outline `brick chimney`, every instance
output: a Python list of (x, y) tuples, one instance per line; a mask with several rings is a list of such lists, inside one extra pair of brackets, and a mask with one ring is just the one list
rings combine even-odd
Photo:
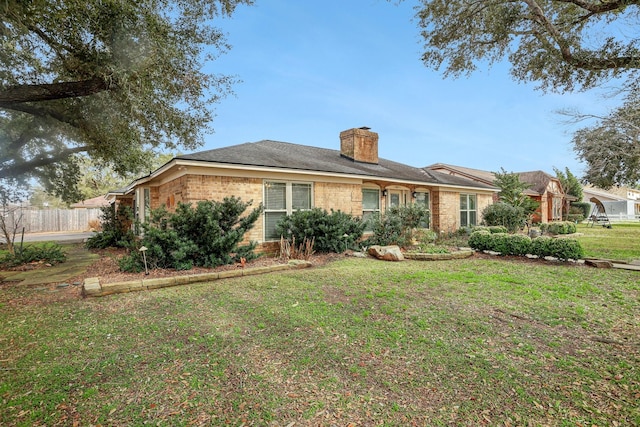
[(369, 127), (363, 127), (359, 128), (354, 128), (340, 132), (341, 154), (342, 156), (355, 161), (365, 163), (378, 164), (378, 134), (370, 131)]

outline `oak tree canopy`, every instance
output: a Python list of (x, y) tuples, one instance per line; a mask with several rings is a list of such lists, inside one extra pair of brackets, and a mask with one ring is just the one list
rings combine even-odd
[[(640, 66), (640, 53), (638, 23), (640, 0), (420, 0), (417, 17), (424, 45), (422, 60), (427, 67), (443, 71), (445, 77), (459, 77), (471, 73), (481, 66), (489, 66), (506, 59), (511, 65), (510, 73), (516, 81), (535, 82), (540, 90), (559, 92), (585, 90), (615, 82), (625, 94), (623, 107), (598, 121), (592, 126), (576, 133), (573, 142), (576, 153), (587, 165), (585, 180), (604, 187), (638, 182), (639, 176), (637, 167), (640, 162), (640, 144), (637, 128), (639, 110), (637, 77)], [(607, 154), (602, 156), (597, 153), (604, 148)]]
[(203, 133), (210, 131), (214, 105), (230, 92), (236, 77), (207, 72), (203, 67), (229, 49), (222, 32), (213, 25), (216, 19), (230, 16), (239, 4), (252, 4), (254, 0), (127, 0), (107, 1), (63, 0), (10, 0), (0, 2), (0, 153), (0, 179), (36, 179), (49, 191), (70, 201), (81, 197), (75, 185), (79, 172), (76, 153), (86, 153), (93, 161), (121, 175), (144, 170), (150, 160), (149, 151), (174, 151), (178, 148), (193, 149), (203, 143)]

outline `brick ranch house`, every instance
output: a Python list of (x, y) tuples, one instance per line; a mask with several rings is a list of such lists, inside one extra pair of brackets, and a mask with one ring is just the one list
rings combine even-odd
[[(521, 182), (529, 184), (529, 188), (523, 193), (539, 203), (539, 207), (533, 216), (533, 222), (540, 222), (545, 223), (562, 220), (563, 210), (568, 211), (569, 201), (576, 200), (571, 196), (566, 195), (559, 180), (543, 171), (517, 172)], [(487, 171), (440, 163), (437, 163), (424, 168), (429, 170), (469, 179), (479, 183), (489, 184), (493, 184), (495, 177), (494, 173)]]
[(428, 207), (431, 215), (430, 227), (437, 231), (453, 231), (461, 227), (480, 223), (482, 210), (491, 203), (497, 189), (491, 185), (444, 173), (417, 168), (378, 157), (378, 134), (366, 128), (356, 128), (340, 132), (340, 151), (268, 140), (225, 147), (176, 157), (149, 175), (138, 179), (125, 189), (110, 193), (119, 202), (133, 207), (138, 219), (144, 221), (150, 210), (164, 205), (172, 211), (178, 202), (193, 203), (202, 200), (221, 200), (229, 195), (239, 197), (244, 201), (252, 200), (255, 207), (261, 202), (265, 208), (262, 217), (246, 237), (263, 245), (280, 239), (275, 232), (275, 225), (279, 218), (295, 211), (318, 207), (327, 210), (338, 210), (360, 217), (384, 211), (391, 206), (418, 203)]

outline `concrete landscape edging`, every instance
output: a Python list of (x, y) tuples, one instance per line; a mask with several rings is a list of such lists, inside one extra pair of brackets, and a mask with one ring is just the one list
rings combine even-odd
[(307, 268), (312, 266), (312, 263), (308, 261), (293, 260), (286, 264), (279, 264), (271, 266), (266, 266), (209, 273), (149, 279), (144, 279), (122, 282), (100, 284), (99, 277), (85, 278), (83, 286), (83, 295), (89, 297), (99, 297), (113, 294), (139, 291), (157, 289), (200, 282), (220, 280), (220, 279), (247, 276), (285, 270)]

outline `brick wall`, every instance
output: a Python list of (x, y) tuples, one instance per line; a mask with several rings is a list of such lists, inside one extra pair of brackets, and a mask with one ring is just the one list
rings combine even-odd
[[(434, 230), (447, 232), (456, 230), (460, 228), (460, 192), (444, 191), (432, 191), (432, 220)], [(488, 206), (493, 203), (493, 194), (476, 194), (477, 224), (482, 223), (482, 211)]]
[[(222, 201), (225, 197), (232, 196), (239, 197), (243, 202), (253, 201), (249, 209), (257, 207), (262, 201), (263, 196), (262, 179), (237, 177), (229, 177), (198, 175), (185, 175), (158, 187), (158, 204), (151, 207), (155, 209), (164, 203), (170, 210), (174, 210), (178, 202), (193, 203), (203, 200), (209, 200)], [(260, 218), (245, 237), (245, 241), (263, 241), (263, 223)]]
[[(225, 197), (232, 196), (238, 197), (245, 201), (253, 200), (252, 208), (258, 206), (263, 200), (263, 177), (247, 177), (216, 176), (193, 174), (187, 174), (160, 185), (151, 187), (151, 201), (153, 210), (163, 204), (173, 211), (178, 202), (193, 203), (202, 200), (221, 200)], [(362, 187), (361, 183), (327, 182), (314, 181), (313, 206), (330, 211), (332, 208), (356, 216), (362, 216)], [(455, 231), (460, 227), (459, 200), (460, 192), (431, 189), (432, 227), (438, 231)], [(260, 218), (245, 239), (263, 242), (263, 218)], [(481, 222), (481, 211), (492, 202), (492, 194), (477, 194), (477, 202), (478, 222)], [(291, 177), (308, 183), (314, 179), (306, 177)]]
[(434, 230), (446, 232), (455, 230), (459, 228), (459, 206), (460, 202), (459, 196), (460, 192), (453, 192), (438, 190), (432, 191), (432, 221)]
[(486, 207), (494, 203), (494, 199), (493, 194), (477, 194), (477, 210), (478, 214), (477, 219), (478, 225), (483, 221), (482, 213)]
[(362, 212), (362, 186), (358, 184), (330, 183), (318, 182), (314, 184), (314, 206), (330, 211), (330, 209), (338, 210), (356, 216), (361, 216)]

